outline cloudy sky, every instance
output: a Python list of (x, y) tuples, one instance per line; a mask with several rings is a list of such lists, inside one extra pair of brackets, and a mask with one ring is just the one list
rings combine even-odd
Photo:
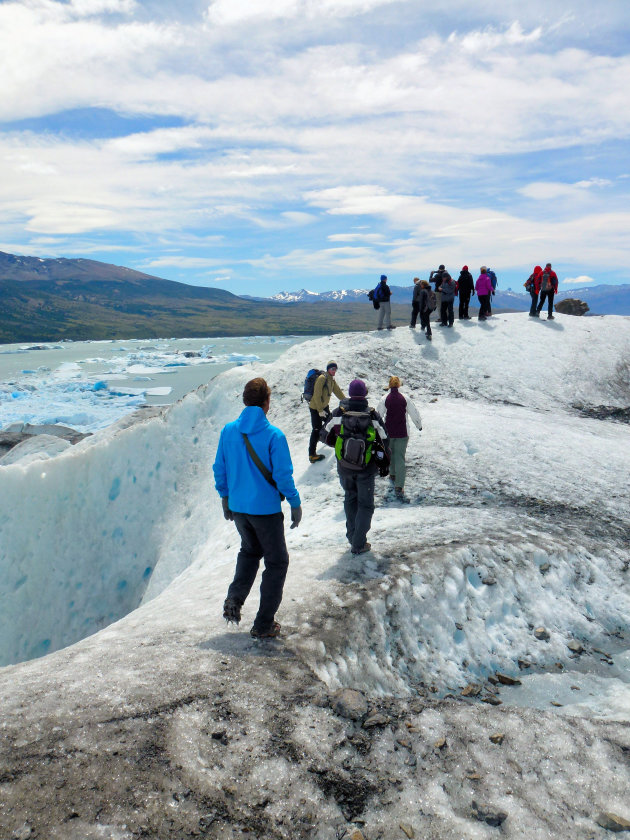
[(384, 271), (395, 284), (407, 284), (443, 262), (452, 270), (490, 264), (504, 287), (519, 288), (535, 263), (553, 262), (563, 285), (630, 282), (627, 265), (630, 248), (630, 43), (627, 0), (530, 0), (526, 3), (491, 0), (194, 0), (179, 4), (170, 0), (0, 0), (0, 251), (39, 256), (91, 257), (175, 280), (262, 295), (304, 287), (316, 290), (372, 286)]

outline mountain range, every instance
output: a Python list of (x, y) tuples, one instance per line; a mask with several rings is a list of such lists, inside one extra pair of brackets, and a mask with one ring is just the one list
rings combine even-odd
[[(0, 252), (0, 344), (27, 341), (91, 340), (119, 338), (133, 338), (295, 334), (326, 334), (373, 327), (375, 311), (365, 303), (354, 300), (339, 302), (322, 301), (315, 319), (312, 306), (299, 302), (289, 305), (275, 300), (244, 298), (220, 289), (186, 285), (122, 267), (87, 259), (43, 259)], [(400, 305), (399, 317), (407, 317), (407, 307)]]
[[(119, 338), (184, 337), (268, 334), (326, 334), (374, 328), (375, 314), (367, 299), (367, 289), (344, 289), (318, 293), (305, 290), (281, 293), (269, 298), (236, 295), (221, 289), (187, 285), (122, 267), (87, 259), (45, 259), (0, 252), (0, 343), (28, 341), (91, 340)], [(630, 315), (630, 284), (616, 286), (605, 285), (562, 291), (557, 298), (576, 297), (587, 302), (591, 314)], [(529, 295), (499, 289), (493, 301), (495, 310), (526, 311), (530, 307)], [(413, 287), (393, 286), (392, 315), (396, 323), (408, 322)], [(316, 315), (312, 303), (318, 304)]]
[[(630, 283), (621, 285), (608, 285), (588, 286), (561, 291), (556, 296), (557, 301), (569, 298), (577, 298), (588, 303), (591, 315), (615, 314), (620, 315), (630, 315)], [(272, 296), (270, 300), (288, 303), (315, 303), (341, 301), (365, 301), (369, 289), (352, 289), (336, 290), (318, 293), (303, 289), (295, 292), (281, 292)], [(493, 301), (493, 307), (499, 310), (528, 311), (532, 300), (528, 294), (498, 288)], [(413, 286), (392, 286), (393, 300), (407, 303), (411, 300)]]

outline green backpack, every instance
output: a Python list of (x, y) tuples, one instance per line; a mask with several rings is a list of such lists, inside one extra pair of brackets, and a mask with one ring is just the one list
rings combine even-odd
[(335, 454), (340, 464), (349, 469), (359, 471), (365, 469), (373, 458), (376, 435), (372, 420), (371, 412), (345, 411), (342, 416), (340, 430), (335, 443)]

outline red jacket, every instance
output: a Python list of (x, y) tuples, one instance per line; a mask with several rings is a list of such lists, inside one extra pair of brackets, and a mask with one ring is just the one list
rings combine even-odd
[(532, 282), (533, 282), (535, 294), (539, 294), (541, 289), (543, 272), (541, 266), (536, 266), (532, 274), (528, 279), (524, 285), (526, 286)]

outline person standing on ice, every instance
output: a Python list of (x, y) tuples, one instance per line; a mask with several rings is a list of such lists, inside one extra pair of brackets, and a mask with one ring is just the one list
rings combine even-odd
[(382, 330), (384, 322), (386, 328), (390, 330), (395, 328), (391, 322), (391, 303), (390, 301), (392, 292), (388, 284), (386, 275), (381, 275), (379, 283), (375, 289), (373, 295), (373, 300), (379, 303), (379, 313), (377, 330)]
[(441, 284), (439, 288), (441, 300), (441, 317), (440, 326), (445, 326), (452, 327), (454, 320), (454, 298), (457, 291), (457, 287), (455, 282), (451, 277), (449, 273), (445, 272)]
[(311, 416), (312, 429), (309, 444), (309, 463), (315, 463), (324, 459), (324, 454), (315, 454), (321, 428), (327, 421), (330, 415), (329, 403), (333, 394), (341, 401), (346, 397), (334, 378), (338, 369), (337, 362), (331, 361), (327, 363), (326, 372), (319, 375), (315, 381), (312, 399), (308, 402)]
[(531, 317), (539, 317), (539, 313), (537, 308), (538, 300), (538, 296), (540, 292), (542, 281), (542, 268), (539, 266), (535, 266), (534, 270), (524, 284), (525, 288), (530, 294), (532, 300), (529, 315)]
[(474, 282), (473, 277), (466, 264), (461, 271), (457, 283), (457, 288), (459, 296), (459, 320), (465, 319), (469, 321), (470, 317), (468, 311), (471, 296), (474, 292)]
[(429, 278), (429, 283), (434, 283), (436, 300), (436, 320), (441, 318), (441, 293), (440, 289), (443, 278), (446, 272), (444, 264), (440, 264), (437, 270), (431, 270)]
[(389, 453), (387, 435), (381, 416), (367, 404), (368, 389), (362, 380), (356, 379), (349, 384), (349, 398), (333, 411), (326, 428), (330, 445), (334, 445), (340, 483), (345, 492), (344, 507), (346, 519), (346, 534), (353, 554), (363, 554), (371, 549), (371, 544), (366, 540), (374, 511), (375, 476), (380, 467), (377, 452), (379, 444)]
[(414, 286), (412, 300), (412, 311), (410, 324), (409, 327), (415, 329), (418, 316), (420, 313), (420, 297), (422, 289), (419, 278), (416, 276), (413, 280)]
[(301, 500), (293, 479), (293, 468), (286, 437), (280, 429), (270, 424), (266, 417), (270, 404), (271, 391), (264, 378), (254, 378), (245, 385), (242, 398), (245, 406), (238, 419), (225, 425), (221, 433), (213, 469), (216, 489), (220, 496), (225, 519), (233, 520), (241, 539), (234, 578), (229, 587), (223, 609), (223, 617), (229, 622), (240, 623), (241, 609), (253, 585), (262, 557), (265, 566), (262, 576), (259, 608), (250, 633), (253, 638), (274, 638), (280, 633), (280, 625), (274, 618), (281, 601), (289, 560), (284, 531), (284, 519), (280, 503), (285, 497), (291, 508), (291, 528), (297, 528), (302, 518)]
[(389, 394), (381, 400), (377, 408), (379, 415), (384, 418), (384, 424), (389, 440), (389, 446), (391, 454), (389, 477), (394, 482), (395, 492), (398, 499), (404, 500), (404, 488), (406, 472), (405, 456), (409, 438), (409, 417), (413, 422), (418, 430), (422, 431), (422, 423), (420, 415), (413, 402), (399, 390), (402, 384), (399, 376), (392, 376), (389, 380), (388, 388)]
[(421, 290), (419, 300), (421, 328), (425, 333), (427, 340), (432, 340), (432, 335), (430, 321), (430, 315), (433, 310), (430, 304), (430, 293), (435, 301), (435, 295), (427, 280), (420, 281)]
[(475, 288), (479, 300), (480, 306), (478, 320), (485, 321), (489, 311), (489, 302), (492, 290), (492, 285), (490, 277), (486, 272), (486, 267), (482, 266), (480, 270), (480, 274), (476, 281)]
[(538, 316), (543, 307), (546, 299), (548, 300), (548, 313), (547, 320), (554, 320), (553, 311), (553, 305), (554, 295), (558, 290), (558, 279), (556, 274), (552, 269), (551, 263), (547, 263), (542, 275), (541, 282), (541, 291), (540, 300), (537, 308)]

